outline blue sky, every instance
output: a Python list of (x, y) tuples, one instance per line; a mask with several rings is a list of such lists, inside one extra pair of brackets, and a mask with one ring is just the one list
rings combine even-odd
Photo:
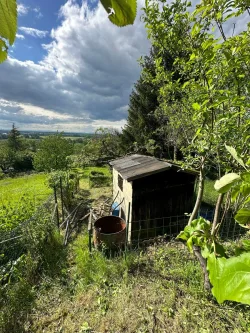
[[(113, 25), (109, 20), (106, 12), (97, 0), (82, 1), (78, 0), (18, 0), (18, 32), (14, 46), (10, 48), (8, 60), (0, 65), (0, 129), (9, 129), (14, 121), (19, 130), (60, 130), (80, 132), (92, 132), (101, 126), (120, 128), (126, 123), (128, 101), (133, 85), (139, 77), (140, 69), (137, 61), (139, 57), (148, 53), (149, 45), (144, 27), (138, 16), (134, 25), (121, 29)], [(143, 6), (143, 0), (139, 0), (139, 7)]]
[[(24, 61), (27, 60), (31, 60), (37, 62), (43, 59), (47, 52), (42, 46), (42, 44), (49, 44), (51, 41), (50, 33), (51, 29), (56, 27), (56, 26), (60, 25), (61, 19), (58, 15), (61, 6), (67, 1), (63, 0), (23, 0), (22, 2), (18, 2), (19, 6), (18, 25), (19, 27), (18, 34), (24, 37), (25, 39), (16, 38), (15, 47), (11, 55), (17, 59)], [(46, 36), (42, 38), (35, 38), (21, 30), (19, 30), (23, 27), (28, 27), (36, 29), (40, 31), (47, 31)]]
[[(129, 98), (132, 89), (140, 74), (140, 68), (137, 60), (148, 53), (150, 46), (143, 23), (140, 19), (141, 13), (140, 9), (144, 4), (144, 0), (138, 0), (138, 13), (134, 25), (122, 28), (118, 28), (111, 23), (105, 10), (96, 0), (83, 1), (77, 0), (18, 0), (18, 32), (15, 44), (10, 49), (8, 60), (0, 65), (0, 129), (10, 129), (14, 121), (19, 130), (31, 130), (89, 132), (93, 132), (101, 126), (120, 129), (126, 122)], [(250, 19), (247, 15), (237, 18), (236, 32), (243, 28)], [(229, 22), (225, 28), (226, 34), (231, 35), (233, 25)], [(194, 0), (193, 5), (197, 4), (200, 0)]]
[[(52, 40), (50, 36), (50, 33), (52, 29), (60, 25), (62, 19), (59, 14), (61, 7), (68, 1), (64, 0), (24, 0), (18, 2), (19, 15), (18, 16), (18, 25), (19, 27), (18, 34), (26, 38), (24, 39), (16, 38), (15, 46), (12, 50), (12, 56), (22, 61), (29, 60), (37, 62), (43, 59), (47, 52), (42, 46), (42, 44), (49, 44)], [(28, 27), (42, 31), (46, 32), (45, 37), (39, 38), (34, 38), (33, 36), (29, 35), (22, 30), (22, 27)], [(97, 1), (89, 1), (88, 6), (94, 10), (97, 4)], [(81, 1), (79, 0), (74, 1), (80, 5), (81, 5)]]

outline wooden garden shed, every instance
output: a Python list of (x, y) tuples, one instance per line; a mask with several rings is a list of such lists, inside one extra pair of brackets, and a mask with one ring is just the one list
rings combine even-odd
[(196, 172), (191, 170), (183, 170), (180, 166), (149, 156), (134, 154), (117, 159), (109, 162), (113, 169), (113, 197), (116, 203), (120, 203), (119, 210), (119, 216), (123, 218), (131, 223), (130, 230), (130, 234), (133, 228), (133, 223), (165, 217), (183, 215), (192, 211), (194, 195), (194, 188), (196, 176)]

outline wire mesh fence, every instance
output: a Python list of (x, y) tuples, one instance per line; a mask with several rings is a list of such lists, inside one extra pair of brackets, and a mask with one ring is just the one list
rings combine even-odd
[[(108, 228), (109, 230), (108, 235), (102, 225), (94, 226), (93, 240), (95, 245), (100, 248), (106, 244), (107, 246), (119, 251), (125, 248), (135, 249), (155, 243), (159, 243), (172, 240), (188, 225), (189, 215), (178, 215), (176, 216), (148, 219), (136, 221), (131, 221), (126, 224), (126, 229), (124, 229), (124, 221), (120, 218), (114, 223), (121, 224), (113, 229), (118, 231), (113, 233), (112, 232), (112, 228)], [(232, 212), (228, 212), (223, 218), (223, 223), (220, 224), (219, 235), (222, 241), (233, 241), (244, 235), (246, 233), (246, 229), (242, 228), (239, 224), (235, 222)], [(213, 220), (214, 211), (210, 210), (200, 212), (198, 216), (204, 217), (212, 222)], [(107, 219), (107, 223), (112, 223), (112, 219)]]
[[(222, 212), (220, 215), (220, 219), (218, 220), (222, 221), (220, 225), (218, 234), (222, 240), (235, 240), (240, 237), (246, 234), (246, 229), (242, 227), (236, 222), (235, 221), (233, 212), (229, 210), (225, 215)], [(199, 212), (198, 216), (204, 217), (206, 219), (210, 221), (213, 221), (214, 215), (214, 209), (211, 209), (201, 208)]]
[(21, 222), (15, 227), (13, 229), (0, 232), (0, 266), (13, 261), (17, 260), (21, 255), (27, 251), (27, 249), (30, 245), (29, 243), (42, 232), (49, 232), (49, 227), (47, 230), (45, 227), (44, 231), (40, 230), (44, 222), (51, 226), (56, 225), (55, 207), (55, 203), (53, 202), (52, 197), (49, 197), (46, 202), (39, 206), (35, 212), (32, 217), (25, 221)]

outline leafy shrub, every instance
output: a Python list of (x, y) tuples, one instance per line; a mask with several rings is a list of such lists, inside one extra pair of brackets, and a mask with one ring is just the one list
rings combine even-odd
[(1, 254), (0, 267), (1, 284), (0, 291), (0, 331), (4, 333), (15, 332), (24, 332), (22, 324), (33, 304), (36, 294), (34, 286), (36, 286), (41, 278), (44, 274), (54, 277), (62, 271), (66, 263), (66, 250), (63, 246), (63, 242), (62, 237), (56, 227), (54, 221), (51, 217), (51, 209), (44, 205), (32, 218), (28, 223), (24, 223), (18, 226), (18, 235), (22, 237), (14, 241), (2, 244), (0, 250)]
[(29, 219), (35, 211), (35, 201), (30, 198), (29, 196), (23, 195), (17, 204), (17, 202), (5, 202), (3, 206), (1, 207), (0, 212), (0, 231), (7, 231), (12, 229), (19, 225), (20, 223), (25, 221)]
[(79, 176), (78, 172), (74, 171), (57, 171), (49, 173), (47, 181), (48, 181), (48, 186), (53, 189), (56, 188), (57, 191), (59, 191), (62, 183), (62, 187), (63, 199), (64, 203), (69, 210), (72, 205), (73, 205), (74, 201), (74, 193), (78, 191), (79, 189)]

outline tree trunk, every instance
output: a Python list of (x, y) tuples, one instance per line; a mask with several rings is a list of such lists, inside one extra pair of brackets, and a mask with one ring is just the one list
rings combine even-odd
[(214, 215), (212, 228), (211, 233), (212, 236), (215, 235), (216, 229), (216, 227), (219, 221), (220, 213), (222, 202), (223, 202), (224, 194), (219, 194), (216, 204), (215, 211)]
[(195, 205), (193, 209), (192, 213), (189, 219), (188, 225), (190, 225), (192, 221), (196, 218), (197, 215), (202, 201), (204, 188), (204, 163), (205, 159), (203, 157), (201, 167), (200, 166), (199, 178), (198, 188), (198, 192)]
[(173, 160), (176, 161), (177, 159), (177, 148), (174, 144)]
[(196, 246), (193, 246), (194, 255), (195, 255), (199, 262), (201, 266), (203, 272), (204, 278), (204, 289), (209, 292), (211, 291), (211, 286), (209, 278), (209, 276), (206, 265), (206, 259), (202, 257), (201, 252), (201, 248)]

